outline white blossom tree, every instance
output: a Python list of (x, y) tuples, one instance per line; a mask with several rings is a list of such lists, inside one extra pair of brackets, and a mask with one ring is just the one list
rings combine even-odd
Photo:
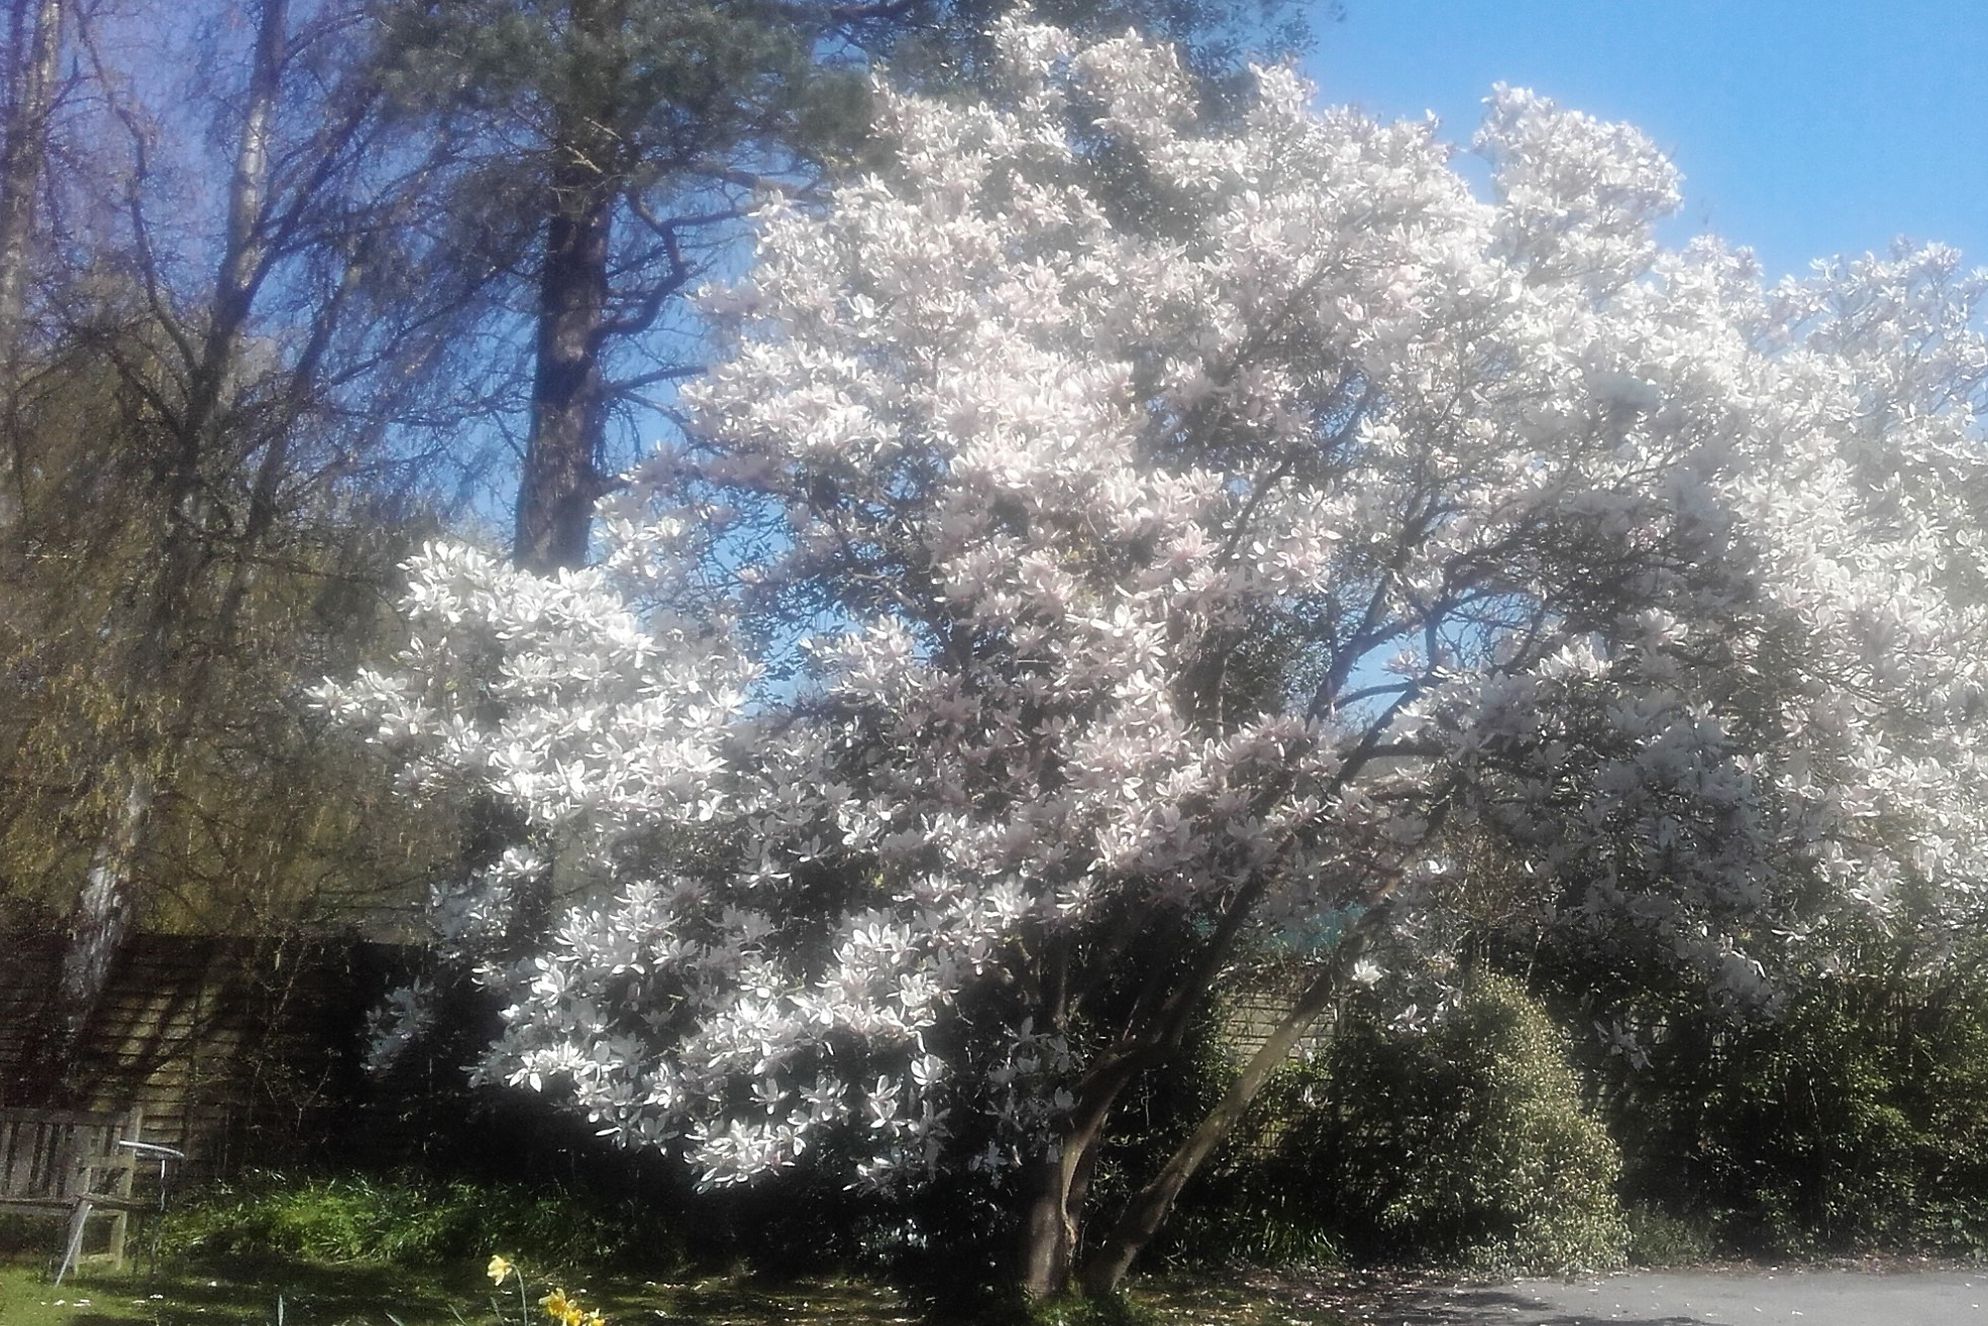
[[(471, 785), (515, 808), (518, 839), (498, 863), (438, 901), (451, 944), (510, 1005), (483, 1074), (560, 1095), (625, 1144), (679, 1148), (709, 1186), (749, 1181), (834, 1145), (858, 1151), (854, 1182), (890, 1186), (974, 1168), (1004, 1185), (1024, 1233), (1018, 1278), (1031, 1294), (1114, 1287), (1187, 1182), (1342, 981), (1414, 961), (1461, 882), (1456, 836), (1498, 844), (1546, 922), (1659, 935), (1727, 988), (1759, 981), (1746, 941), (1799, 897), (1878, 924), (1964, 925), (1983, 879), (1984, 520), (1982, 283), (1941, 248), (1818, 268), (1814, 279), (1766, 290), (1748, 257), (1705, 239), (1667, 252), (1651, 229), (1678, 201), (1678, 176), (1642, 135), (1501, 87), (1474, 142), (1490, 184), (1474, 190), (1430, 125), (1316, 111), (1298, 78), (1269, 68), (1245, 123), (1203, 125), (1172, 54), (1131, 37), (1092, 45), (1020, 20), (1001, 29), (1006, 75), (981, 105), (885, 94), (875, 173), (846, 181), (820, 215), (767, 202), (751, 273), (704, 301), (729, 338), (723, 365), (691, 392), (692, 442), (643, 468), (608, 512), (603, 564), (542, 579), (461, 548), (436, 548), (411, 568), (415, 640), (403, 670), (326, 687), (326, 706), (397, 752), (413, 788)], [(1117, 1102), (1142, 1073), (1165, 1073), (1195, 1018), (1261, 960), (1311, 971), (1288, 1016), (1203, 1123), (1123, 1210), (1091, 1214), (1087, 1190)], [(548, 937), (519, 947), (511, 900), (549, 882), (565, 902)]]

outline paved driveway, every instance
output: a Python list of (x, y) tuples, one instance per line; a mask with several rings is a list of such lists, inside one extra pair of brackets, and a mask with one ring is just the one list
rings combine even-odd
[(1745, 1326), (1768, 1322), (1818, 1326), (1988, 1326), (1988, 1270), (1867, 1272), (1840, 1270), (1751, 1270), (1704, 1272), (1638, 1272), (1570, 1282), (1527, 1280), (1492, 1286), (1410, 1285), (1339, 1300), (1352, 1320), (1377, 1326), (1599, 1326)]

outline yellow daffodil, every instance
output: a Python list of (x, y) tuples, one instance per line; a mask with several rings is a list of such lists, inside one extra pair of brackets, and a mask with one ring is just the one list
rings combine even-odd
[(605, 1319), (600, 1310), (594, 1309), (587, 1313), (582, 1322), (582, 1326), (605, 1326)]
[(569, 1298), (563, 1289), (555, 1288), (552, 1292), (539, 1301), (550, 1319), (560, 1322), (564, 1326), (582, 1326), (583, 1313), (579, 1305)]
[(493, 1255), (488, 1264), (486, 1271), (493, 1284), (502, 1285), (514, 1270), (513, 1264), (501, 1255)]

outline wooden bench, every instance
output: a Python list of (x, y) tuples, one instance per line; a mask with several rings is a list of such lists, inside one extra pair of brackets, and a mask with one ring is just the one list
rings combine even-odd
[(137, 1158), (119, 1142), (138, 1140), (142, 1113), (116, 1114), (0, 1107), (0, 1214), (42, 1215), (66, 1220), (68, 1227), (58, 1281), (80, 1253), (85, 1226), (94, 1213), (111, 1219), (109, 1253), (114, 1264), (122, 1267), (129, 1213), (150, 1208), (131, 1194)]

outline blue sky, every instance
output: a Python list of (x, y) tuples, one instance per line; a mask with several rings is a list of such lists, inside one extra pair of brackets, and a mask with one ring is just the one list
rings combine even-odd
[(1308, 69), (1325, 101), (1353, 103), (1389, 119), (1435, 111), (1451, 141), (1468, 140), (1484, 93), (1498, 80), (1533, 88), (1570, 107), (1636, 124), (1669, 153), (1684, 173), (1686, 202), (1674, 240), (1706, 229), (1754, 249), (1770, 276), (1804, 270), (1812, 257), (1884, 248), (1895, 234), (1953, 244), (1975, 265), (1988, 265), (1988, 0), (1725, 0), (1344, 0), (1345, 20), (1324, 25)]

